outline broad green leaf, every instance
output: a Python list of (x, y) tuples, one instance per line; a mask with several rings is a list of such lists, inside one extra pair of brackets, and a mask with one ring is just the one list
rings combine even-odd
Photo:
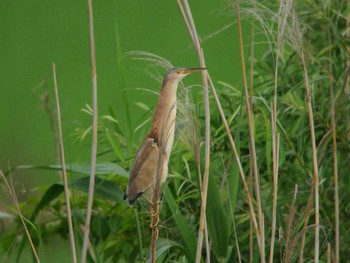
[[(116, 174), (121, 176), (128, 177), (129, 176), (127, 171), (117, 164), (109, 162), (102, 162), (96, 164), (96, 170), (95, 174), (97, 175)], [(66, 164), (67, 172), (86, 174), (90, 174), (90, 163), (76, 163), (72, 164)], [(11, 169), (11, 171), (15, 170), (32, 169), (55, 170), (62, 170), (62, 166), (60, 165), (39, 166), (31, 165), (21, 165)], [(8, 174), (9, 172), (5, 173)]]
[[(96, 176), (95, 181), (95, 196), (98, 197), (119, 203), (125, 202), (123, 200), (123, 198), (124, 192), (121, 190), (117, 184), (111, 181), (102, 179)], [(69, 184), (69, 186), (75, 189), (77, 189), (88, 194), (90, 177), (86, 176), (87, 177), (81, 177), (71, 181)]]
[(228, 251), (229, 241), (228, 225), (229, 215), (225, 213), (222, 203), (217, 185), (215, 178), (211, 172), (210, 177), (210, 181), (208, 185), (207, 208), (206, 212), (208, 228), (211, 239), (212, 240), (213, 250), (220, 262), (226, 258), (227, 258)]
[(196, 255), (196, 241), (194, 237), (193, 232), (189, 227), (188, 223), (187, 223), (185, 218), (180, 212), (177, 207), (176, 202), (168, 186), (165, 190), (165, 197), (168, 205), (172, 213), (177, 225), (183, 239), (187, 248), (188, 255), (190, 256), (191, 262), (194, 262)]
[(57, 197), (64, 191), (64, 187), (63, 184), (57, 183), (54, 184), (49, 187), (49, 188), (44, 194), (39, 202), (35, 208), (30, 220), (31, 221), (33, 222), (40, 211), (41, 210), (46, 206), (53, 200)]

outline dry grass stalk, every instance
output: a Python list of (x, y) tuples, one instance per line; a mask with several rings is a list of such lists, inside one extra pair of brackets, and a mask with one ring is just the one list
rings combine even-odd
[(302, 56), (301, 57), (304, 75), (304, 79), (306, 91), (309, 121), (311, 138), (312, 150), (313, 161), (314, 183), (315, 205), (315, 226), (316, 224), (315, 233), (315, 241), (314, 262), (318, 263), (319, 257), (319, 182), (318, 165), (317, 156), (316, 143), (314, 127), (314, 123), (312, 106), (311, 99), (311, 93), (309, 83), (307, 68), (303, 52), (301, 52)]
[(272, 136), (273, 162), (273, 204), (272, 221), (271, 240), (270, 249), (270, 253), (269, 262), (271, 263), (273, 262), (274, 246), (275, 241), (276, 223), (277, 198), (278, 180), (278, 174), (279, 152), (279, 135), (276, 130), (277, 129), (276, 124), (276, 119), (275, 112), (273, 111), (271, 112), (272, 124)]
[(40, 263), (40, 259), (36, 250), (34, 244), (32, 240), (28, 229), (25, 222), (26, 221), (22, 213), (21, 212), (19, 205), (19, 201), (18, 201), (16, 193), (13, 186), (12, 185), (10, 186), (6, 178), (1, 170), (0, 171), (0, 177), (3, 181), (4, 182), (6, 187), (6, 191), (9, 195), (9, 197), (11, 201), (15, 206), (16, 209), (19, 216), (24, 229), (30, 245), (32, 251), (35, 259), (37, 263)]
[(259, 222), (260, 234), (259, 232), (260, 238), (260, 254), (261, 262), (265, 262), (265, 239), (263, 231), (264, 225), (263, 227), (264, 222), (263, 217), (261, 202), (260, 190), (259, 177), (257, 165), (256, 151), (255, 146), (253, 114), (249, 98), (248, 88), (245, 67), (245, 60), (243, 46), (243, 40), (241, 23), (240, 14), (240, 1), (237, 1), (236, 14), (237, 12), (237, 22), (239, 37), (240, 56), (245, 95), (247, 111), (249, 128), (250, 144), (250, 156), (252, 160), (254, 174), (254, 178), (255, 190), (257, 206)]
[(96, 60), (95, 43), (94, 34), (93, 17), (93, 13), (92, 0), (88, 0), (89, 29), (90, 53), (91, 72), (92, 84), (92, 107), (93, 111), (92, 130), (91, 160), (90, 177), (88, 199), (87, 205), (87, 209), (84, 232), (83, 245), (82, 250), (81, 263), (86, 263), (87, 252), (89, 244), (89, 239), (91, 218), (93, 201), (95, 181), (96, 162), (97, 154), (97, 139), (98, 117), (97, 90)]
[(66, 170), (66, 165), (64, 152), (64, 148), (62, 130), (62, 126), (60, 110), (60, 105), (59, 101), (58, 88), (56, 74), (56, 66), (54, 63), (52, 64), (53, 70), (54, 88), (55, 92), (56, 102), (57, 120), (58, 130), (58, 134), (60, 154), (60, 159), (62, 166), (62, 171), (64, 187), (65, 199), (67, 211), (67, 218), (69, 231), (70, 245), (71, 245), (72, 261), (75, 263), (77, 262), (76, 250), (75, 243), (71, 212), (70, 201), (70, 192), (68, 186), (68, 180)]
[[(313, 184), (312, 182), (310, 188), (310, 193), (308, 198), (308, 202), (306, 208), (304, 219), (304, 223), (303, 228), (301, 232), (302, 233), (301, 240), (299, 256), (299, 263), (303, 263), (303, 255), (305, 243), (306, 234), (308, 226), (308, 223), (311, 215), (313, 203), (314, 197), (313, 199), (314, 189)], [(311, 173), (310, 176), (311, 178)]]
[[(331, 263), (332, 262), (331, 259), (331, 245), (328, 241), (327, 246), (327, 263)], [(334, 261), (337, 262), (339, 261)]]
[[(334, 102), (334, 98), (333, 89), (334, 91), (333, 82), (333, 78), (332, 57), (331, 48), (329, 48), (329, 71), (330, 91), (331, 114), (332, 144), (333, 142), (333, 162), (334, 184), (334, 194), (335, 216), (335, 221), (334, 225), (335, 231), (335, 262), (339, 262), (339, 203), (338, 182), (338, 173), (337, 156), (337, 152), (336, 129), (335, 115)], [(331, 41), (330, 30), (329, 33), (329, 47), (331, 46)]]
[(240, 158), (236, 147), (229, 127), (224, 113), (214, 85), (208, 73), (208, 78), (210, 86), (214, 96), (215, 101), (219, 110), (220, 116), (223, 122), (226, 132), (228, 136), (231, 147), (233, 151), (237, 166), (238, 166), (239, 173), (243, 186), (246, 196), (249, 209), (249, 213), (251, 218), (252, 218), (253, 225), (257, 241), (259, 247), (260, 245), (260, 240), (259, 229), (256, 218), (253, 205), (252, 198), (250, 194), (250, 191), (248, 187), (240, 160)]
[[(250, 92), (249, 97), (250, 107), (252, 108), (253, 93), (254, 79), (254, 50), (255, 44), (254, 46), (255, 32), (255, 27), (256, 26), (252, 25), (251, 36), (251, 40), (250, 61)], [(250, 222), (249, 241), (249, 259), (250, 263), (254, 262), (254, 252), (253, 235), (254, 231), (253, 230), (253, 224), (251, 216), (250, 218)], [(249, 178), (250, 194), (253, 195), (253, 183), (254, 185), (253, 178), (253, 166), (252, 159), (250, 159), (250, 169)]]
[[(205, 226), (206, 222), (206, 210), (207, 194), (209, 177), (210, 157), (210, 119), (209, 98), (208, 94), (207, 73), (204, 71), (202, 71), (202, 77), (203, 93), (205, 116), (205, 155), (204, 159), (205, 161), (204, 165), (203, 182), (201, 189), (201, 196), (202, 202), (200, 216), (196, 257), (196, 262), (200, 262), (203, 242), (203, 235), (206, 228)], [(187, 0), (182, 1), (178, 0), (177, 2), (181, 13), (197, 53), (200, 64), (200, 67), (205, 68), (205, 63), (204, 56), (200, 42), (193, 19), (191, 11), (189, 6)], [(207, 261), (209, 254), (209, 247), (207, 247)]]

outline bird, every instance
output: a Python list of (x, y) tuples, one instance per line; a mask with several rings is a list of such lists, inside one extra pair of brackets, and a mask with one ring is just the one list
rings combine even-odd
[(150, 201), (154, 193), (156, 183), (157, 175), (159, 172), (159, 185), (165, 182), (168, 172), (168, 164), (174, 140), (176, 112), (177, 90), (179, 82), (185, 77), (191, 73), (206, 70), (206, 68), (172, 68), (164, 76), (159, 98), (154, 111), (151, 128), (144, 139), (135, 157), (129, 178), (127, 189), (123, 198), (131, 205), (142, 195)]

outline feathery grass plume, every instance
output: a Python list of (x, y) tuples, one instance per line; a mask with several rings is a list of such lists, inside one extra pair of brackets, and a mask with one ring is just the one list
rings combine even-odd
[(131, 51), (126, 53), (126, 56), (131, 58), (133, 60), (141, 61), (145, 61), (149, 63), (148, 65), (152, 70), (152, 71), (146, 68), (145, 71), (150, 77), (156, 80), (160, 83), (161, 83), (163, 79), (163, 75), (156, 69), (160, 68), (167, 71), (172, 68), (174, 68), (170, 61), (160, 56), (153, 53), (142, 51)]
[(199, 131), (201, 130), (200, 123), (196, 114), (190, 93), (188, 89), (180, 89), (181, 96), (178, 96), (183, 99), (178, 100), (178, 104), (177, 125), (176, 127), (179, 140), (190, 150), (195, 159), (195, 161), (200, 174), (200, 152), (201, 140)]
[(4, 188), (3, 192), (7, 194), (9, 199), (13, 203), (18, 214), (24, 229), (30, 245), (34, 258), (37, 263), (40, 263), (40, 259), (36, 250), (35, 246), (33, 242), (26, 224), (26, 222), (29, 222), (29, 220), (25, 218), (21, 212), (18, 199), (17, 200), (17, 195), (11, 182), (10, 184), (1, 170), (0, 171), (0, 177), (3, 182), (4, 182), (5, 186), (2, 187)]

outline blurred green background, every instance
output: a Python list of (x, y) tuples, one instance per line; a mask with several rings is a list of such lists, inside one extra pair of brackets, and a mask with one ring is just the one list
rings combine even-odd
[[(66, 163), (90, 162), (90, 139), (81, 142), (73, 135), (75, 128), (87, 128), (91, 122), (90, 117), (81, 111), (85, 104), (91, 105), (91, 86), (87, 6), (87, 1), (79, 1), (0, 0), (0, 66), (1, 84), (0, 107), (0, 167), (3, 172), (20, 164), (43, 165), (55, 164), (57, 159), (54, 138), (50, 122), (50, 111), (54, 111), (52, 63), (56, 63), (66, 157)], [(152, 108), (156, 101), (157, 96), (137, 90), (141, 88), (159, 91), (160, 85), (145, 72), (156, 73), (156, 69), (150, 67), (148, 63), (133, 60), (126, 52), (138, 50), (154, 53), (168, 59), (174, 66), (189, 67), (199, 67), (197, 57), (175, 1), (164, 0), (132, 1), (103, 0), (94, 2), (94, 19), (97, 61), (97, 68), (99, 115), (108, 114), (110, 106), (114, 109), (120, 123), (125, 123), (122, 110), (124, 106), (122, 81), (125, 84), (129, 107), (131, 111), (131, 125), (134, 129), (142, 122), (145, 112), (134, 104), (141, 101)], [(228, 12), (224, 2), (217, 0), (190, 1), (190, 4), (198, 32), (202, 38), (208, 67), (214, 80), (219, 80), (236, 85), (240, 83), (240, 68), (236, 26), (231, 26), (221, 32), (223, 28), (233, 22), (232, 13)], [(18, 197), (23, 199), (34, 193), (36, 188), (59, 180), (57, 173), (37, 170), (26, 170), (13, 172), (14, 182), (21, 185), (21, 195)], [(63, 262), (65, 253), (69, 260), (68, 247), (57, 246), (54, 238), (42, 254), (42, 262)], [(146, 132), (146, 127), (135, 132), (132, 142), (139, 143)], [(193, 75), (185, 79), (186, 84), (200, 83), (200, 75)], [(50, 256), (62, 250), (58, 258)], [(124, 80), (117, 77), (124, 71)], [(192, 91), (201, 95), (200, 88)], [(8, 202), (8, 198), (2, 198), (2, 202)], [(120, 46), (116, 43), (119, 34)], [(117, 56), (121, 50), (123, 55)]]
[[(0, 136), (0, 166), (2, 170), (22, 164), (46, 165), (56, 163), (54, 140), (50, 128), (50, 119), (44, 104), (45, 92), (49, 90), (50, 107), (54, 110), (52, 75), (51, 63), (56, 63), (67, 162), (89, 161), (89, 151), (82, 150), (83, 145), (72, 134), (75, 128), (90, 126), (90, 118), (81, 111), (85, 104), (91, 104), (91, 87), (88, 33), (87, 1), (26, 1), (0, 0), (0, 7), (0, 69), (1, 75), (0, 116), (1, 123)], [(143, 88), (159, 91), (159, 84), (145, 73), (145, 69), (154, 73), (154, 69), (147, 67), (147, 63), (132, 60), (126, 53), (129, 51), (140, 50), (157, 54), (166, 58), (175, 66), (190, 67), (198, 67), (198, 61), (175, 1), (108, 1), (94, 1), (94, 19), (96, 44), (99, 111), (99, 115), (107, 114), (111, 105), (115, 110), (119, 121), (123, 124), (122, 103), (118, 63), (125, 67), (125, 82), (132, 118), (132, 126), (136, 127), (144, 113), (133, 103), (141, 101), (152, 108), (156, 100), (156, 96), (140, 92), (136, 88)], [(202, 35), (207, 64), (214, 79), (236, 84), (240, 82), (239, 55), (237, 46), (231, 46), (237, 34), (234, 25), (212, 38), (209, 37), (233, 21), (222, 1), (203, 0), (190, 3), (199, 34)], [(32, 176), (48, 174), (32, 170), (21, 179), (25, 183), (44, 183), (52, 180), (46, 176)], [(192, 76), (185, 80), (187, 84), (200, 82), (199, 76)], [(144, 134), (144, 131), (138, 131), (134, 138), (137, 143)], [(118, 29), (121, 46), (117, 47), (117, 35)], [(122, 57), (117, 56), (118, 48), (124, 53)]]

